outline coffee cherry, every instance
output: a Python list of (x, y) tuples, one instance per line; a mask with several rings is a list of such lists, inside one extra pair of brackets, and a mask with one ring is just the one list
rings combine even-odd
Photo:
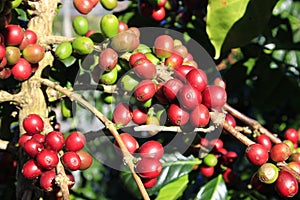
[(124, 22), (119, 20), (119, 22), (118, 33), (128, 30), (128, 25)]
[(246, 151), (246, 156), (250, 163), (254, 164), (252, 165), (260, 166), (267, 162), (269, 158), (268, 151), (263, 145), (259, 144), (255, 143), (257, 144), (253, 144), (247, 147), (245, 153)]
[(75, 52), (76, 53), (80, 55), (86, 55), (92, 53), (94, 49), (94, 42), (89, 38), (84, 36), (80, 36), (75, 38), (72, 43), (72, 47)]
[(146, 189), (154, 187), (157, 181), (157, 180), (156, 176), (155, 178), (149, 179), (144, 179), (143, 177), (142, 182), (145, 188), (148, 188)]
[(183, 109), (178, 105), (174, 103), (172, 104), (171, 104), (167, 112), (167, 115), (170, 122), (174, 125), (180, 126), (184, 126), (188, 122), (189, 118), (189, 113)]
[(163, 146), (159, 142), (152, 140), (146, 142), (139, 148), (139, 152), (142, 159), (145, 158), (154, 158), (159, 160), (163, 155), (164, 154), (164, 150)]
[(139, 42), (140, 44), (139, 38), (135, 33), (135, 32), (129, 29), (128, 30), (120, 32), (111, 39), (111, 47), (116, 51), (120, 53), (129, 52), (135, 50), (137, 47), (138, 49)]
[(150, 80), (142, 80), (136, 87), (134, 93), (134, 95), (137, 100), (141, 102), (144, 102), (152, 98), (154, 95), (156, 91), (155, 84)]
[(87, 18), (86, 18), (82, 16), (77, 16), (73, 19), (72, 24), (73, 28), (76, 34), (83, 36), (84, 35), (88, 32), (89, 28), (89, 26)]
[(201, 165), (200, 166), (200, 171), (202, 175), (206, 177), (210, 177), (213, 176), (215, 169), (213, 166)]
[(177, 98), (177, 94), (183, 86), (183, 83), (178, 79), (174, 79), (176, 78), (172, 79), (171, 79), (166, 82), (165, 83), (163, 86), (163, 91), (164, 95), (169, 101), (170, 102), (174, 102)]
[(213, 154), (208, 154), (204, 157), (203, 162), (206, 166), (208, 166), (213, 167), (217, 165), (218, 161), (217, 157)]
[(81, 164), (81, 160), (79, 156), (76, 152), (70, 151), (69, 152), (65, 152), (61, 158), (62, 164), (63, 162), (64, 167), (72, 171), (76, 171), (76, 170), (80, 169)]
[(21, 147), (24, 147), (24, 144), (33, 137), (31, 136), (33, 135), (29, 135), (27, 132), (26, 134), (22, 134), (19, 139), (18, 142)]
[(133, 122), (139, 125), (146, 123), (147, 118), (148, 116), (147, 111), (146, 109), (141, 107), (142, 108), (137, 107), (139, 108), (135, 108), (132, 113), (132, 118)]
[(284, 138), (287, 140), (289, 140), (293, 142), (293, 143), (297, 143), (299, 139), (298, 132), (296, 129), (292, 128), (288, 128), (284, 133)]
[(46, 144), (45, 144), (47, 148), (51, 149), (55, 151), (58, 151), (62, 149), (64, 145), (64, 136), (62, 132), (54, 131), (49, 132), (46, 136), (45, 139)]
[(37, 164), (42, 168), (46, 170), (49, 170), (54, 168), (58, 164), (59, 160), (57, 153), (55, 151), (46, 149), (44, 149), (38, 153), (36, 157)]
[(8, 48), (7, 46), (5, 50), (6, 54), (6, 60), (8, 65), (12, 65), (16, 64), (19, 60), (21, 56), (21, 53), (19, 48), (12, 46), (8, 46)]
[(27, 133), (27, 134), (31, 135), (38, 134), (42, 131), (44, 127), (44, 123), (41, 117), (37, 114), (29, 114), (23, 121), (23, 127)]
[(148, 179), (156, 178), (160, 174), (162, 170), (162, 166), (161, 162), (157, 159), (153, 158), (145, 158), (141, 160), (136, 164), (136, 170), (140, 177)]
[(112, 10), (117, 6), (118, 2), (117, 0), (99, 0), (100, 3), (103, 7), (104, 8), (107, 10)]
[(145, 55), (145, 54), (138, 52), (133, 54), (132, 54), (129, 59), (129, 63), (131, 67), (133, 67), (135, 63), (136, 62), (141, 59), (147, 59)]
[(275, 183), (275, 189), (281, 196), (286, 197), (291, 197), (295, 196), (298, 192), (298, 183), (295, 177), (294, 177), (288, 172), (280, 170), (278, 177)]
[(17, 80), (22, 81), (26, 80), (30, 77), (32, 73), (32, 69), (30, 63), (26, 60), (22, 58), (21, 57), (15, 65), (14, 64), (11, 70), (13, 77)]
[(24, 176), (25, 177), (29, 179), (33, 179), (36, 178), (42, 174), (42, 170), (41, 169), (33, 159), (28, 160), (25, 164), (24, 164), (22, 169), (22, 173)]
[(187, 85), (186, 85), (182, 87), (178, 93), (179, 95), (178, 99), (181, 106), (188, 110), (192, 110), (198, 105), (202, 102), (202, 98), (201, 94), (198, 90), (191, 86)]
[(125, 103), (119, 103), (115, 108), (113, 112), (113, 119), (112, 119), (114, 123), (120, 124), (121, 126), (125, 126), (131, 121), (132, 117), (132, 109), (129, 104)]
[(260, 134), (260, 135), (256, 137), (256, 139), (257, 143), (258, 143), (266, 147), (267, 150), (271, 150), (272, 146), (272, 143), (269, 137), (263, 134)]
[(48, 192), (52, 191), (55, 184), (55, 179), (56, 175), (55, 171), (51, 170), (52, 171), (46, 171), (41, 174), (40, 179), (40, 184), (41, 188)]
[(196, 69), (194, 67), (187, 65), (182, 65), (174, 69), (174, 77), (184, 82), (186, 81), (186, 77), (187, 73), (189, 73), (192, 69)]
[(300, 174), (300, 162), (299, 162), (292, 161), (288, 163), (288, 166), (292, 169), (299, 174)]
[(86, 138), (85, 138), (84, 134), (81, 133), (77, 131), (74, 131), (69, 134), (71, 135), (68, 135), (65, 141), (65, 146), (68, 151), (80, 151), (84, 146), (86, 142)]
[(19, 45), (22, 41), (24, 37), (24, 31), (19, 25), (15, 25), (11, 24), (5, 27), (4, 32), (5, 41), (6, 45), (10, 45), (15, 46)]
[(104, 70), (107, 71), (111, 70), (115, 68), (118, 61), (118, 54), (111, 48), (106, 48), (105, 50), (100, 53), (99, 60), (99, 67)]
[[(135, 138), (131, 135), (127, 133), (121, 133), (120, 136), (123, 142), (127, 148), (127, 149), (131, 154), (135, 153), (135, 152), (139, 147), (139, 145)], [(116, 151), (121, 153), (121, 150), (119, 149), (119, 145), (115, 140), (115, 144), (114, 142), (116, 149)]]
[(152, 14), (151, 15), (154, 20), (159, 21), (163, 20), (165, 18), (166, 14), (165, 8), (163, 7), (156, 7), (158, 8), (154, 8), (152, 11)]
[(157, 70), (156, 72), (156, 68), (154, 64), (146, 58), (142, 58), (138, 60), (132, 66), (134, 70), (138, 77), (140, 77), (142, 79), (151, 79), (155, 77)]
[(196, 127), (204, 127), (209, 123), (210, 119), (210, 114), (208, 108), (202, 104), (199, 104), (199, 105), (195, 107), (195, 109), (191, 112), (189, 116), (191, 124)]
[(173, 51), (174, 45), (174, 43), (173, 38), (168, 35), (160, 35), (155, 39), (154, 46), (154, 51), (157, 57), (158, 56), (160, 58), (166, 58), (170, 56)]
[(27, 29), (24, 31), (24, 38), (25, 36), (28, 40), (30, 45), (31, 44), (35, 44), (37, 41), (37, 36), (35, 32), (31, 30)]
[(44, 150), (44, 148), (43, 144), (34, 139), (31, 139), (29, 140), (25, 143), (23, 147), (26, 153), (32, 157), (35, 157), (43, 148)]
[(71, 56), (73, 50), (72, 48), (72, 44), (69, 42), (64, 42), (60, 43), (56, 48), (55, 51), (55, 55), (59, 60), (63, 60)]
[(225, 117), (225, 121), (233, 127), (235, 128), (236, 126), (236, 120), (235, 119), (231, 114), (227, 113)]
[(296, 152), (292, 154), (291, 155), (289, 159), (291, 161), (299, 162), (300, 164), (300, 152)]
[(202, 98), (202, 103), (209, 108), (219, 108), (224, 106), (227, 100), (227, 94), (224, 88), (223, 88), (219, 86), (211, 85), (212, 86), (208, 86), (203, 90), (202, 94), (203, 100)]
[(100, 23), (100, 27), (101, 31), (106, 37), (111, 38), (116, 35), (118, 34), (119, 21), (117, 17), (115, 15), (111, 14), (106, 14), (101, 18)]
[(270, 163), (264, 163), (258, 170), (258, 177), (260, 181), (267, 184), (271, 184), (275, 182), (277, 180), (278, 176), (279, 170), (274, 164)]
[(282, 162), (288, 159), (291, 153), (290, 148), (287, 144), (283, 143), (277, 143), (279, 144), (275, 144), (270, 151), (270, 155), (271, 159), (275, 162)]
[(79, 151), (77, 152), (76, 152), (79, 157), (80, 157), (81, 163), (80, 168), (78, 169), (83, 170), (88, 169), (92, 164), (93, 163), (93, 159), (91, 155), (92, 154), (87, 153), (89, 152), (83, 151)]
[(40, 62), (44, 57), (45, 53), (45, 51), (43, 47), (41, 45), (37, 44), (30, 44), (23, 50), (22, 54), (25, 59), (29, 62), (33, 64)]
[(89, 0), (73, 0), (73, 4), (76, 9), (76, 10), (82, 14), (86, 15), (87, 14), (93, 9), (93, 5), (91, 1)]
[[(186, 78), (186, 79), (191, 86), (195, 88), (200, 92), (201, 92), (206, 88), (208, 80), (207, 81), (207, 77), (204, 71), (200, 69), (193, 69), (187, 73)], [(208, 101), (208, 100), (209, 99), (205, 100)], [(207, 98), (209, 97), (204, 97)]]
[(173, 69), (175, 69), (180, 66), (182, 65), (183, 61), (183, 59), (181, 55), (177, 53), (172, 53), (165, 61), (165, 65)]

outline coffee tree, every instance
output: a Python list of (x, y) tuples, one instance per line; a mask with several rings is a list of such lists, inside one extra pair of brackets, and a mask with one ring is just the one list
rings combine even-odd
[[(1, 130), (0, 134), (1, 164), (0, 182), (2, 199), (201, 199), (299, 199), (300, 165), (300, 151), (298, 144), (300, 139), (299, 106), (299, 22), (300, 2), (291, 0), (240, 1), (224, 0), (204, 1), (190, 0), (143, 0), (123, 2), (114, 0), (73, 0), (72, 5), (77, 14), (72, 19), (73, 38), (53, 34), (53, 27), (61, 8), (67, 1), (51, 0), (2, 0), (0, 5), (0, 98)], [(99, 20), (97, 28), (93, 29), (89, 26), (89, 16), (97, 5), (108, 11)], [(117, 9), (120, 4), (127, 5), (121, 9)]]

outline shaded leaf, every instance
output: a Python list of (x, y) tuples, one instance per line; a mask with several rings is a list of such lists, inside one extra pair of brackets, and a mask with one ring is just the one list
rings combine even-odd
[(156, 200), (162, 200), (177, 199), (182, 196), (183, 193), (187, 186), (189, 181), (188, 179), (188, 175), (187, 174), (175, 180), (161, 188), (157, 197)]
[(211, 41), (215, 48), (215, 59), (219, 58), (221, 52), (221, 48), (227, 34), (235, 22), (241, 18), (244, 14), (249, 0), (210, 0), (208, 5), (207, 14), (207, 33)]
[(225, 200), (227, 195), (227, 190), (226, 185), (221, 174), (215, 178), (211, 180), (201, 188), (197, 195), (195, 199), (198, 200)]

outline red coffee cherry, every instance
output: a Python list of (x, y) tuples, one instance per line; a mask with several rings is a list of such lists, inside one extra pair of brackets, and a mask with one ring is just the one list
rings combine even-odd
[(144, 102), (152, 98), (154, 95), (156, 91), (155, 84), (150, 80), (142, 80), (136, 87), (134, 93), (134, 95), (137, 100), (141, 102)]
[(33, 179), (36, 178), (42, 174), (42, 170), (41, 169), (33, 159), (28, 160), (25, 164), (24, 164), (22, 169), (22, 173), (24, 176), (25, 177), (29, 179)]
[(38, 134), (43, 130), (44, 126), (44, 123), (42, 119), (39, 115), (35, 114), (29, 114), (23, 121), (23, 127), (29, 136), (30, 135)]
[(45, 140), (46, 144), (45, 144), (47, 148), (51, 149), (55, 151), (58, 151), (62, 149), (64, 145), (64, 134), (61, 132), (56, 131), (52, 131), (50, 132), (46, 135)]
[(21, 147), (24, 147), (24, 144), (33, 137), (31, 136), (33, 135), (29, 135), (27, 132), (26, 134), (22, 134), (19, 139), (18, 142)]
[(147, 117), (148, 117), (147, 110), (143, 108), (135, 108), (132, 113), (132, 118), (133, 122), (139, 125), (146, 123)]
[(272, 146), (272, 143), (269, 137), (263, 134), (260, 134), (260, 135), (256, 137), (256, 139), (257, 143), (258, 143), (266, 147), (267, 150), (271, 150)]
[(267, 162), (269, 158), (268, 151), (263, 145), (255, 143), (247, 147), (245, 153), (246, 151), (246, 156), (250, 163), (254, 164), (252, 165), (260, 166)]
[(52, 150), (47, 149), (43, 149), (42, 151), (37, 154), (36, 159), (38, 165), (42, 168), (46, 170), (49, 170), (55, 168), (59, 161), (59, 158), (56, 152)]
[(145, 188), (150, 188), (154, 187), (157, 181), (157, 180), (156, 176), (155, 178), (149, 179), (142, 179), (143, 184)]
[(41, 188), (48, 192), (52, 191), (55, 185), (55, 179), (56, 175), (55, 171), (51, 170), (52, 171), (46, 171), (41, 174), (40, 179), (40, 184)]
[(227, 100), (227, 94), (224, 88), (214, 85), (210, 85), (212, 86), (208, 86), (203, 90), (202, 95), (202, 103), (209, 108), (219, 108), (224, 106)]
[(202, 102), (202, 98), (201, 94), (198, 90), (191, 86), (187, 85), (186, 85), (182, 87), (178, 93), (178, 98), (180, 105), (184, 107), (184, 108), (188, 110), (192, 110), (198, 105)]
[(4, 32), (5, 42), (7, 46), (15, 46), (19, 45), (22, 41), (24, 37), (24, 31), (19, 25), (15, 25), (11, 24), (5, 27)]
[[(129, 153), (133, 154), (139, 147), (139, 145), (135, 138), (131, 135), (127, 133), (121, 133), (120, 136), (123, 142), (127, 148), (129, 152)], [(121, 153), (121, 149), (120, 151), (119, 146), (117, 142), (115, 140), (115, 145), (116, 151)]]
[(15, 65), (14, 64), (11, 70), (13, 76), (16, 80), (21, 81), (27, 80), (31, 75), (32, 73), (32, 68), (29, 62), (26, 60), (22, 58), (21, 57)]
[(183, 87), (183, 83), (178, 79), (174, 79), (176, 78), (172, 79), (171, 79), (166, 82), (165, 83), (163, 86), (163, 93), (165, 97), (170, 101), (168, 102), (174, 102), (177, 98), (177, 94), (182, 87)]
[(85, 138), (84, 134), (81, 133), (77, 131), (73, 131), (75, 132), (71, 132), (70, 135), (68, 135), (65, 141), (65, 146), (68, 151), (80, 151), (84, 146), (86, 142), (86, 138)]
[(144, 158), (137, 163), (136, 168), (137, 173), (143, 178), (149, 179), (156, 178), (160, 174), (162, 170), (162, 166), (161, 162), (157, 159), (153, 158)]
[(236, 126), (236, 120), (235, 119), (231, 114), (227, 113), (225, 117), (226, 122), (231, 125), (231, 126), (235, 128)]
[(43, 148), (44, 150), (44, 148), (43, 144), (34, 139), (31, 139), (29, 140), (25, 143), (23, 147), (26, 153), (32, 157), (35, 157)]
[(200, 165), (200, 171), (202, 175), (206, 177), (211, 177), (214, 173), (214, 169), (216, 169), (212, 166)]
[(298, 143), (299, 138), (298, 133), (298, 131), (296, 129), (292, 128), (288, 128), (284, 133), (284, 138), (287, 140), (289, 140), (293, 142), (294, 143)]
[(291, 154), (290, 147), (286, 144), (282, 142), (282, 143), (275, 144), (271, 149), (270, 151), (270, 155), (271, 159), (275, 162), (282, 162), (288, 159)]
[(173, 125), (182, 126), (183, 126), (188, 123), (189, 117), (189, 113), (183, 109), (178, 105), (174, 103), (172, 104), (171, 104), (167, 112), (167, 114), (168, 118)]
[(196, 69), (196, 68), (189, 71), (186, 76), (186, 79), (190, 85), (199, 90), (199, 92), (201, 92), (206, 88), (208, 80), (207, 81), (207, 77), (204, 71), (200, 69)]
[(76, 170), (80, 169), (81, 164), (81, 160), (79, 156), (76, 152), (70, 151), (69, 152), (65, 152), (61, 158), (62, 164), (63, 162), (64, 167), (72, 171), (76, 171)]
[(119, 103), (115, 108), (113, 112), (113, 122), (117, 124), (120, 124), (121, 126), (125, 126), (131, 121), (132, 117), (132, 109), (130, 105), (126, 103)]
[(139, 152), (142, 159), (145, 158), (154, 158), (159, 160), (163, 155), (164, 154), (164, 150), (163, 146), (158, 142), (153, 140), (149, 140), (151, 141), (146, 142), (139, 148)]
[(275, 189), (281, 196), (286, 197), (291, 197), (295, 196), (298, 192), (298, 183), (295, 177), (293, 176), (288, 172), (281, 170), (279, 173), (278, 177), (275, 183)]
[(92, 154), (87, 153), (89, 152), (83, 151), (79, 151), (77, 152), (76, 152), (79, 157), (80, 157), (81, 163), (80, 168), (78, 169), (83, 170), (88, 169), (92, 164), (93, 163), (93, 159), (91, 155)]
[(195, 107), (195, 109), (191, 112), (189, 116), (191, 124), (196, 127), (204, 127), (209, 123), (210, 119), (210, 114), (208, 108), (202, 104), (199, 104), (199, 105)]
[(45, 135), (41, 134), (34, 134), (32, 137), (32, 139), (37, 141), (42, 144), (45, 142)]

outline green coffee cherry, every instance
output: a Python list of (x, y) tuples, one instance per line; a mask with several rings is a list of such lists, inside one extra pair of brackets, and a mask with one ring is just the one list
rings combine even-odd
[(69, 42), (64, 42), (60, 43), (56, 48), (55, 51), (55, 55), (58, 59), (63, 60), (71, 56), (71, 55), (73, 51), (72, 44)]
[(119, 21), (115, 15), (111, 14), (106, 14), (101, 18), (100, 25), (101, 32), (107, 37), (110, 38), (118, 34)]
[(72, 24), (74, 30), (76, 34), (83, 36), (84, 35), (88, 32), (89, 28), (88, 20), (84, 17), (82, 16), (78, 16), (73, 19)]
[(75, 52), (80, 55), (86, 55), (92, 53), (94, 49), (94, 45), (93, 41), (89, 38), (84, 36), (82, 36), (75, 38), (76, 39), (72, 42), (72, 46)]

